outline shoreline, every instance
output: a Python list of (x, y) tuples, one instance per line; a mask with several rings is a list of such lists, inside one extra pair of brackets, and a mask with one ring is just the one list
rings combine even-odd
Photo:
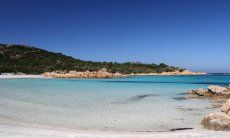
[(111, 73), (107, 72), (88, 72), (90, 71), (84, 72), (75, 72), (73, 71), (68, 73), (64, 72), (47, 72), (39, 75), (27, 74), (11, 74), (13, 73), (0, 74), (0, 79), (16, 79), (35, 78), (97, 78), (101, 79), (112, 78), (120, 78), (136, 76), (176, 76), (181, 75), (185, 76), (202, 75), (207, 75), (207, 73), (199, 72), (193, 72), (186, 70), (187, 71), (179, 72), (180, 71), (172, 72), (153, 73), (146, 73), (128, 74)]
[(25, 74), (21, 75), (13, 74), (8, 74), (6, 75), (0, 75), (0, 79), (24, 79), (29, 78), (33, 79), (34, 77), (34, 79), (39, 78), (47, 78), (49, 77), (45, 77), (41, 75), (33, 75)]
[(128, 138), (141, 138), (139, 137), (148, 138), (220, 138), (218, 137), (224, 138), (228, 138), (228, 137), (230, 133), (228, 132), (220, 131), (198, 130), (186, 130), (171, 132), (137, 132), (115, 131), (110, 131), (88, 130), (63, 129), (51, 128), (46, 128), (30, 127), (26, 126), (26, 127), (10, 125), (0, 125), (0, 137), (21, 138), (119, 138), (123, 137)]
[(106, 68), (101, 70), (97, 71), (91, 71), (93, 72), (88, 71), (82, 72), (75, 71), (71, 71), (67, 72), (68, 71), (62, 71), (46, 72), (42, 74), (41, 75), (45, 76), (43, 77), (58, 78), (121, 78), (133, 76), (162, 76), (179, 75), (183, 75), (187, 76), (192, 75), (204, 75), (208, 73), (200, 72), (192, 72), (188, 70), (180, 71), (169, 72), (153, 73), (138, 73), (134, 74), (134, 73), (129, 74), (113, 73), (107, 72)]
[[(74, 79), (74, 78), (78, 79), (79, 78), (80, 80), (80, 77), (73, 77), (75, 78), (71, 77), (49, 77), (41, 75), (0, 75), (0, 79), (36, 79), (43, 78), (41, 79), (50, 78), (60, 78), (60, 79), (64, 78), (62, 79), (66, 78), (66, 79), (70, 78)], [(100, 79), (104, 79), (119, 78), (131, 77), (140, 76), (191, 76), (202, 75), (206, 75), (204, 74), (188, 75), (178, 74), (164, 75), (158, 74), (152, 75), (154, 74), (136, 74), (134, 75), (127, 75), (122, 77), (118, 77), (102, 78), (97, 78)], [(88, 78), (86, 77), (81, 79), (93, 79), (95, 78), (89, 77)], [(96, 77), (95, 79), (97, 79)]]

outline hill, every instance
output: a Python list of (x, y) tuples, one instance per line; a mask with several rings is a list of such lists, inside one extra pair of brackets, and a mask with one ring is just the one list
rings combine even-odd
[(164, 72), (181, 71), (185, 70), (177, 67), (169, 66), (163, 63), (159, 64), (160, 65), (154, 64), (145, 64), (138, 62), (128, 62), (124, 63), (110, 62), (96, 62), (79, 60), (69, 56), (64, 55), (60, 53), (56, 53), (37, 48), (24, 45), (14, 45), (0, 44), (0, 73), (15, 73), (20, 72), (28, 74), (41, 74), (41, 73), (61, 70), (71, 71), (69, 70), (82, 71), (97, 71), (103, 68), (106, 68), (108, 72), (115, 73), (127, 74), (138, 73), (159, 73)]

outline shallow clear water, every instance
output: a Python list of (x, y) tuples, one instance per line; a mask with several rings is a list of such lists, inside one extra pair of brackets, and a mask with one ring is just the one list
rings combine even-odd
[(55, 127), (79, 129), (113, 130), (134, 131), (151, 131), (168, 130), (172, 128), (183, 127), (192, 127), (199, 128), (199, 122), (205, 114), (220, 109), (214, 109), (210, 108), (212, 103), (208, 100), (191, 99), (183, 100), (176, 100), (175, 97), (183, 97), (179, 93), (184, 93), (188, 90), (207, 87), (209, 85), (213, 84), (226, 86), (230, 83), (230, 76), (141, 76), (115, 79), (0, 79), (0, 123), (8, 123)]

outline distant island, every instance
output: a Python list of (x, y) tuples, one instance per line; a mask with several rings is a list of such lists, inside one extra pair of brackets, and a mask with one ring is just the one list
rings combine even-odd
[(5, 73), (14, 73), (37, 74), (42, 74), (47, 77), (64, 78), (101, 78), (120, 77), (130, 75), (189, 75), (204, 74), (200, 72), (191, 72), (187, 70), (177, 67), (167, 65), (163, 63), (159, 64), (160, 65), (154, 64), (144, 64), (140, 62), (128, 62), (124, 63), (110, 62), (99, 62), (85, 61), (78, 59), (72, 58), (74, 57), (64, 55), (61, 53), (56, 53), (37, 48), (24, 45), (16, 45), (0, 44), (0, 74)]

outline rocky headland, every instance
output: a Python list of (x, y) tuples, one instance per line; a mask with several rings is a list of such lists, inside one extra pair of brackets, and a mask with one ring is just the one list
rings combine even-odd
[(102, 69), (98, 71), (90, 71), (92, 72), (88, 71), (83, 72), (75, 71), (61, 71), (47, 72), (42, 74), (42, 76), (46, 77), (55, 78), (114, 78), (125, 77), (127, 76), (119, 73), (110, 73), (106, 71), (108, 70), (104, 69)]
[(192, 72), (187, 70), (180, 67), (172, 66), (163, 63), (157, 64), (152, 63), (130, 62), (119, 63), (117, 62), (102, 62), (86, 61), (74, 58), (75, 57), (68, 56), (61, 53), (57, 53), (34, 47), (23, 45), (18, 45), (0, 44), (0, 74), (5, 73), (14, 73), (20, 72), (28, 75), (39, 75), (41, 74), (46, 77), (59, 78), (112, 78), (129, 76), (148, 75), (200, 75), (206, 73), (198, 72)]

